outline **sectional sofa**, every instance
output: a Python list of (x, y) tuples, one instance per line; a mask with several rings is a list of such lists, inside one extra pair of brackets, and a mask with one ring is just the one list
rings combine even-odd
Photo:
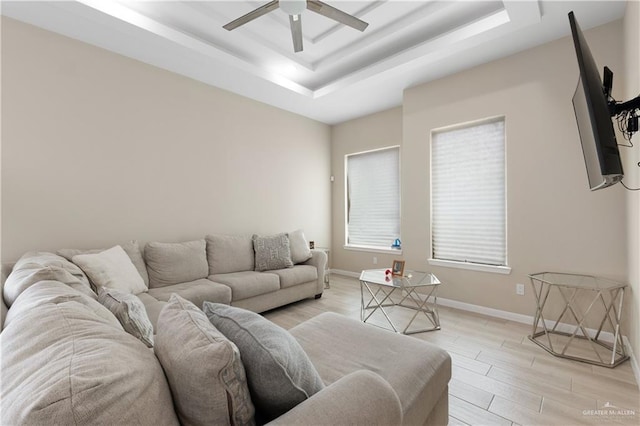
[[(296, 247), (295, 237), (290, 242), (290, 266), (269, 270), (269, 261), (281, 261), (277, 247), (269, 246), (267, 260), (257, 258), (256, 240), (245, 237), (210, 236), (203, 240), (174, 244), (150, 243), (142, 253), (134, 241), (117, 247), (129, 257), (121, 269), (135, 272), (137, 285), (148, 285), (144, 291), (129, 295), (143, 306), (143, 314), (155, 330), (156, 343), (152, 350), (130, 332), (118, 316), (97, 301), (96, 283), (105, 280), (117, 287), (129, 278), (124, 275), (100, 276), (85, 262), (96, 255), (103, 260), (109, 250), (61, 250), (58, 254), (38, 252), (25, 254), (16, 264), (3, 286), (3, 303), (9, 307), (0, 337), (1, 375), (0, 424), (203, 424), (190, 414), (193, 409), (208, 411), (213, 407), (224, 414), (215, 424), (253, 424), (264, 420), (276, 424), (446, 424), (448, 419), (448, 382), (452, 373), (448, 353), (420, 340), (388, 332), (333, 313), (324, 313), (288, 331), (277, 331), (295, 350), (281, 350), (285, 357), (298, 350), (310, 364), (299, 372), (285, 375), (293, 379), (312, 370), (318, 379), (315, 392), (302, 393), (302, 399), (273, 418), (258, 417), (259, 397), (254, 391), (255, 375), (273, 373), (271, 368), (255, 368), (247, 351), (239, 342), (225, 343), (228, 339), (216, 330), (200, 308), (228, 307), (261, 323), (260, 327), (276, 327), (251, 311), (259, 312), (304, 298), (318, 296), (322, 291), (326, 254)], [(214, 375), (223, 385), (209, 385), (207, 373), (219, 355), (209, 357), (203, 346), (189, 347), (204, 335), (205, 348), (220, 344), (226, 356), (238, 351), (244, 365), (255, 410), (236, 404), (237, 383), (221, 391), (238, 369), (222, 369)], [(252, 347), (270, 348), (276, 339), (269, 337)], [(167, 345), (180, 355), (167, 361)], [(270, 352), (259, 359), (276, 357)], [(196, 363), (193, 356), (205, 356)]]

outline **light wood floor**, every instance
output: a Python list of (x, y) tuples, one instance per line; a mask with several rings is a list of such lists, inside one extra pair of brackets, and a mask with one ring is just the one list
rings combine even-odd
[[(442, 330), (416, 334), (411, 336), (433, 343), (448, 351), (452, 358), (452, 378), (449, 384), (449, 425), (559, 425), (608, 424), (640, 425), (640, 395), (629, 361), (611, 369), (554, 357), (528, 340), (531, 326), (449, 308), (439, 307)], [(360, 289), (358, 280), (333, 274), (331, 278), (331, 288), (326, 290), (320, 300), (309, 299), (266, 313), (267, 318), (287, 329), (322, 312), (330, 310), (359, 320)]]

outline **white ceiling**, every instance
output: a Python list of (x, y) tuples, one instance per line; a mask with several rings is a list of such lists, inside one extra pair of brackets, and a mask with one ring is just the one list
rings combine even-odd
[(621, 18), (625, 8), (624, 1), (425, 1), (354, 1), (324, 0), (329, 4), (368, 22), (368, 27), (363, 33), (306, 10), (302, 16), (304, 51), (294, 54), (287, 15), (282, 10), (276, 10), (230, 32), (221, 26), (269, 1), (171, 1), (81, 0), (53, 2), (2, 1), (2, 14), (118, 53), (301, 115), (332, 124), (400, 105), (404, 89), (545, 43), (569, 34), (568, 11), (574, 10), (581, 27), (585, 29)]

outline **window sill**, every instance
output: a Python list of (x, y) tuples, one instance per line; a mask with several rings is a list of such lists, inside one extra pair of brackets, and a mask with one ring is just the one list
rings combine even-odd
[(377, 253), (391, 254), (395, 254), (402, 255), (402, 250), (370, 246), (363, 246), (345, 245), (342, 247), (346, 250), (357, 251)]
[(500, 274), (511, 274), (511, 268), (507, 266), (500, 266), (486, 265), (474, 263), (470, 263), (435, 259), (428, 259), (428, 263), (434, 266), (438, 266), (461, 269), (471, 270), (475, 271), (495, 273)]

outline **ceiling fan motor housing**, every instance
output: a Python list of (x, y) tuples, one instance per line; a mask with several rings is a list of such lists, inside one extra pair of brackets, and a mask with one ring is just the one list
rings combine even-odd
[(306, 0), (282, 0), (279, 2), (279, 6), (283, 11), (292, 16), (299, 15), (306, 9), (307, 5)]

